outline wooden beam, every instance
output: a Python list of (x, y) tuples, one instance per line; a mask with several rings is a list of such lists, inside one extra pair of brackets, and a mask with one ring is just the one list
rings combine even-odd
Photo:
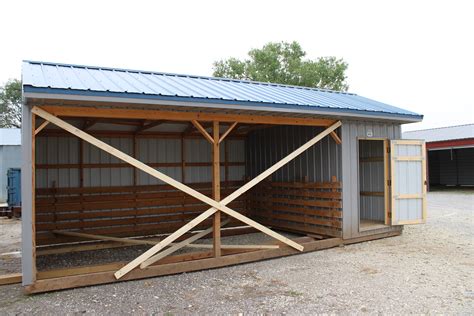
[(263, 115), (223, 114), (212, 112), (188, 112), (156, 110), (129, 109), (121, 108), (86, 107), (70, 106), (51, 106), (45, 105), (40, 108), (58, 116), (110, 118), (140, 119), (182, 121), (190, 121), (194, 120), (205, 121), (234, 122), (254, 124), (292, 125), (317, 126), (328, 126), (336, 122), (332, 119), (316, 118), (302, 118), (288, 117), (283, 114), (272, 116)]
[[(213, 121), (213, 139), (212, 148), (213, 162), (212, 179), (213, 199), (216, 201), (220, 201), (220, 129), (218, 121)], [(214, 215), (213, 224), (213, 249), (215, 257), (221, 257), (221, 238), (220, 234), (221, 220), (221, 214), (218, 210)]]
[(334, 131), (330, 133), (330, 135), (336, 143), (337, 144), (342, 144), (342, 141), (335, 131)]
[[(64, 231), (60, 231), (54, 230), (53, 233), (66, 236), (79, 237), (95, 240), (111, 241), (115, 242), (128, 244), (133, 245), (155, 245), (160, 241), (134, 239), (128, 238), (118, 237), (114, 237), (101, 235)], [(221, 247), (224, 249), (274, 249), (280, 247), (277, 245), (240, 245), (237, 244), (233, 245), (222, 245)], [(212, 249), (214, 245), (208, 244), (192, 244), (188, 242), (183, 246), (191, 248), (195, 248)], [(199, 235), (204, 236), (210, 233), (210, 231), (205, 233), (205, 235)], [(228, 220), (223, 224), (225, 225), (230, 221)], [(176, 243), (172, 243), (169, 245), (177, 245)], [(193, 241), (198, 239), (193, 238)]]
[(233, 124), (229, 126), (229, 127), (223, 135), (219, 138), (218, 143), (221, 143), (230, 132), (235, 128), (238, 123), (239, 122), (234, 122)]
[(36, 135), (42, 130), (49, 124), (49, 121), (46, 120), (34, 131), (34, 135)]
[(207, 140), (212, 144), (214, 143), (214, 141), (213, 139), (200, 123), (196, 120), (192, 120), (191, 122), (206, 139)]
[(20, 273), (11, 273), (13, 274), (0, 275), (0, 285), (7, 285), (11, 284), (20, 283), (22, 280), (22, 274)]
[(146, 130), (160, 125), (164, 123), (166, 121), (162, 120), (157, 120), (157, 121), (147, 124), (143, 125), (139, 127), (135, 130), (135, 133), (139, 133)]
[[(261, 250), (228, 255), (217, 258), (207, 258), (181, 262), (176, 262), (150, 266), (145, 269), (138, 269), (133, 271), (128, 275), (120, 280), (121, 281), (167, 275), (215, 268), (244, 263), (262, 260), (291, 255), (299, 253), (293, 249), (288, 247), (284, 247), (277, 249)], [(95, 272), (91, 278), (91, 274), (84, 274), (38, 280), (32, 285), (25, 287), (26, 293), (37, 293), (64, 289), (73, 287), (77, 287), (118, 282), (115, 277), (113, 271)], [(327, 239), (314, 241), (305, 240), (305, 242), (299, 241), (303, 243), (305, 252), (313, 251), (335, 247), (344, 243), (342, 239), (338, 238)]]

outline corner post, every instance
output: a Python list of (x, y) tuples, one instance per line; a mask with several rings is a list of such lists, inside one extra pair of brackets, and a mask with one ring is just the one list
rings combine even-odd
[(31, 112), (31, 108), (24, 104), (22, 108), (22, 172), (21, 176), (22, 186), (21, 190), (22, 196), (22, 282), (24, 286), (33, 284), (36, 280), (36, 252), (35, 229), (35, 126), (35, 115)]
[[(213, 121), (213, 150), (212, 148), (213, 156), (213, 174), (212, 178), (213, 190), (213, 200), (220, 202), (220, 149), (219, 140), (220, 134), (218, 121)], [(221, 257), (221, 233), (220, 229), (221, 225), (221, 212), (217, 211), (214, 215), (213, 226), (213, 243), (214, 257)]]

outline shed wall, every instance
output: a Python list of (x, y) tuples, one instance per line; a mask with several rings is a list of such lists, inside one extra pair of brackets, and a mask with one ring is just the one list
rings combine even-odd
[[(250, 134), (247, 141), (247, 165), (248, 175), (253, 178), (321, 132), (325, 128), (302, 126), (278, 126), (255, 131)], [(300, 181), (307, 176), (309, 182), (331, 182), (332, 176), (336, 176), (337, 180), (341, 180), (341, 149), (331, 137), (326, 137), (296, 158), (275, 172), (272, 176), (272, 181), (280, 181), (285, 182)]]
[(359, 230), (359, 206), (360, 202), (359, 195), (359, 168), (358, 161), (359, 151), (358, 140), (361, 138), (376, 138), (397, 139), (401, 139), (401, 128), (400, 124), (392, 123), (382, 123), (367, 121), (354, 121), (351, 120), (342, 122), (342, 149), (341, 153), (342, 161), (343, 205), (343, 235), (344, 239), (355, 238), (361, 236), (378, 233), (390, 230), (398, 230), (402, 227), (389, 227), (380, 229), (361, 232)]
[[(36, 178), (37, 188), (46, 188), (57, 187), (61, 188), (74, 187), (80, 187), (80, 170), (78, 166), (80, 159), (80, 140), (76, 137), (62, 136), (37, 137), (36, 156), (37, 167)], [(133, 173), (133, 168), (124, 165), (120, 167), (106, 167), (105, 164), (122, 164), (120, 160), (89, 144), (84, 141), (82, 159), (83, 167), (83, 187), (123, 186), (134, 185)], [(174, 163), (179, 166), (160, 167), (156, 169), (179, 181), (183, 181), (181, 168), (182, 156), (180, 139), (169, 139), (141, 138), (136, 140), (137, 159), (145, 163)], [(228, 139), (221, 144), (221, 162), (225, 160), (225, 147), (227, 141), (228, 151), (228, 162), (238, 162), (243, 164), (228, 167), (228, 180), (243, 180), (245, 173), (245, 165), (243, 165), (245, 157), (243, 139)], [(184, 139), (184, 159), (186, 163), (211, 163), (211, 146), (205, 139)], [(211, 165), (207, 166), (185, 166), (185, 183), (211, 182)], [(116, 137), (98, 137), (103, 141), (128, 154), (133, 156), (133, 138)], [(141, 171), (137, 171), (137, 185), (146, 185), (163, 184), (162, 182)], [(221, 170), (221, 180), (225, 181), (225, 171), (222, 165)], [(102, 163), (105, 166), (97, 166)]]
[(21, 146), (7, 146), (0, 146), (0, 203), (6, 203), (8, 198), (7, 189), (8, 182), (7, 179), (7, 173), (8, 169), (13, 168), (21, 168)]

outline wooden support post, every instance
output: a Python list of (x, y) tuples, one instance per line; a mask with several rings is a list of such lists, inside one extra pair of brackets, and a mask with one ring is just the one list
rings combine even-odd
[[(213, 185), (213, 199), (216, 201), (220, 201), (220, 147), (219, 138), (220, 134), (218, 121), (213, 121), (213, 147), (212, 151), (213, 157), (212, 183)], [(213, 249), (215, 257), (221, 257), (221, 233), (220, 229), (221, 223), (221, 214), (219, 210), (214, 214), (213, 229), (213, 243), (214, 247)]]
[(36, 258), (36, 149), (35, 151), (36, 145), (36, 133), (35, 129), (36, 125), (36, 115), (32, 113), (32, 117), (31, 128), (32, 132), (31, 139), (31, 167), (32, 185), (31, 208), (32, 230), (32, 266), (33, 280), (35, 281), (37, 277)]
[(336, 143), (337, 144), (342, 144), (342, 141), (335, 131), (334, 131), (330, 133), (330, 135)]
[(214, 143), (214, 140), (200, 123), (196, 120), (192, 120), (192, 123), (198, 130), (206, 139), (207, 140), (212, 144)]

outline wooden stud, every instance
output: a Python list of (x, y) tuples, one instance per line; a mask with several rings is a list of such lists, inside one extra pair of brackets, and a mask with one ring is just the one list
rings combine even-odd
[(164, 123), (166, 121), (162, 120), (158, 120), (156, 121), (155, 121), (145, 125), (143, 125), (139, 127), (135, 130), (135, 133), (139, 133), (151, 128), (158, 126)]
[(214, 141), (213, 139), (200, 123), (196, 120), (192, 120), (192, 123), (198, 130), (206, 139), (207, 140), (212, 144), (214, 143)]
[(42, 130), (49, 124), (49, 121), (45, 120), (39, 127), (35, 129), (34, 134), (35, 135), (36, 135)]
[(33, 281), (35, 281), (37, 277), (36, 258), (36, 219), (35, 221), (36, 215), (36, 134), (35, 130), (36, 122), (36, 116), (32, 110), (31, 120), (32, 118), (31, 127), (32, 125), (31, 146), (31, 162), (32, 188), (31, 193), (32, 191), (31, 202), (31, 216), (32, 222), (31, 220), (32, 230), (32, 259), (31, 257), (32, 263), (32, 271)]
[[(213, 141), (212, 145), (213, 165), (212, 173), (213, 172), (212, 178), (213, 186), (213, 199), (216, 201), (220, 201), (220, 147), (219, 136), (220, 138), (219, 122), (214, 120), (213, 125)], [(221, 257), (221, 238), (220, 234), (221, 220), (221, 214), (218, 210), (214, 215), (213, 226), (213, 249), (215, 257)]]
[(341, 139), (335, 131), (334, 131), (330, 133), (330, 135), (336, 143), (337, 144), (342, 144), (342, 140)]
[(233, 124), (229, 126), (229, 127), (223, 135), (219, 138), (218, 143), (221, 143), (230, 133), (236, 126), (238, 123), (239, 122), (234, 122)]

